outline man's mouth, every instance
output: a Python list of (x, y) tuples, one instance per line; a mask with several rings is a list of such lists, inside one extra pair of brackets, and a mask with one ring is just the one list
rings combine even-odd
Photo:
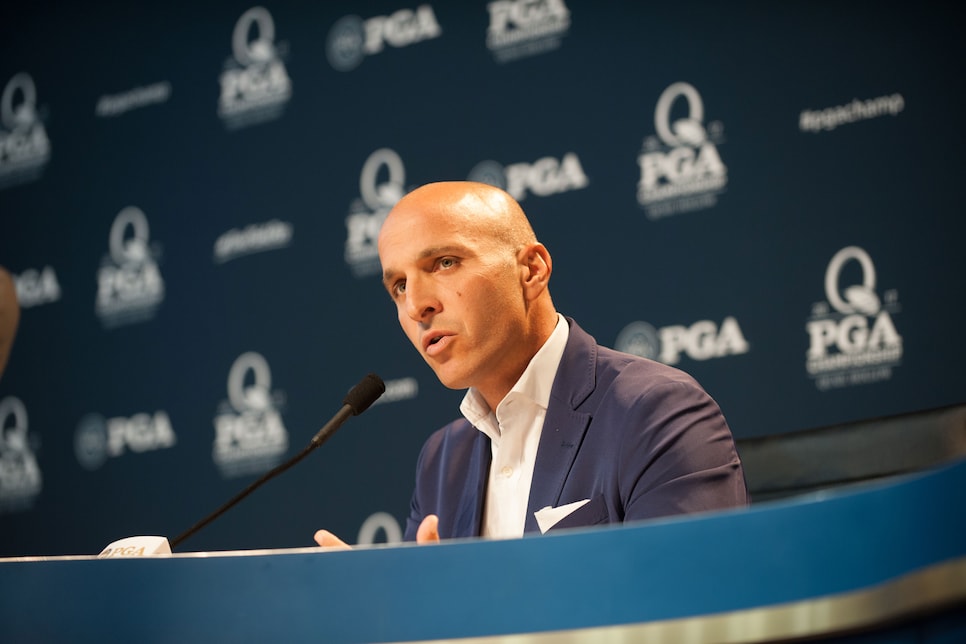
[(434, 355), (443, 350), (448, 343), (450, 336), (445, 334), (436, 334), (428, 338), (428, 339), (424, 344), (424, 350), (427, 355)]

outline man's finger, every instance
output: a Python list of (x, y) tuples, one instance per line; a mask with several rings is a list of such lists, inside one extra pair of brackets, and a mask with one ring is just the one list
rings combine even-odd
[(345, 549), (352, 549), (347, 544), (330, 532), (326, 530), (318, 530), (314, 536), (316, 543), (320, 546), (327, 548), (347, 550)]
[(435, 515), (428, 515), (423, 520), (417, 530), (417, 543), (425, 544), (426, 543), (438, 543), (440, 539), (438, 532), (438, 517)]

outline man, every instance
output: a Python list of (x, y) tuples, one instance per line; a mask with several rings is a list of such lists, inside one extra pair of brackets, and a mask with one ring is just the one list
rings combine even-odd
[[(537, 239), (522, 209), (507, 193), (488, 185), (466, 181), (428, 184), (403, 197), (388, 215), (377, 240), (384, 284), (395, 304), (402, 329), (445, 387), (468, 390), (460, 407), (464, 417), (432, 434), (420, 455), (406, 538), (428, 543), (443, 538), (480, 536), (502, 538), (561, 528), (620, 522), (745, 505), (747, 496), (743, 473), (730, 431), (717, 405), (689, 375), (665, 365), (601, 347), (572, 320), (557, 314), (547, 285), (553, 268), (549, 252)], [(329, 532), (320, 529), (315, 540), (322, 546), (345, 546)]]
[(18, 324), (20, 312), (17, 300), (15, 285), (9, 273), (0, 266), (0, 378), (2, 376), (11, 348)]

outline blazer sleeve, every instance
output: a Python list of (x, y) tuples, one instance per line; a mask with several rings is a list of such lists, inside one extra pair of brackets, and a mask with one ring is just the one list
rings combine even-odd
[(688, 377), (663, 381), (648, 388), (629, 411), (619, 455), (619, 480), (626, 521), (743, 506), (749, 502), (743, 471), (730, 430), (716, 402), (692, 379)]

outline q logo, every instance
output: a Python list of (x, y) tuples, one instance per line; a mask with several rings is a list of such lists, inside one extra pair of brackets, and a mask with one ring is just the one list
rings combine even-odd
[[(245, 12), (239, 19), (234, 29), (232, 43), (234, 56), (239, 65), (246, 66), (255, 63), (265, 63), (275, 58), (275, 28), (273, 20), (269, 12), (262, 7), (256, 6)], [(257, 29), (257, 34), (254, 40), (249, 39), (253, 24)]]
[[(827, 300), (834, 309), (843, 314), (860, 313), (871, 316), (879, 312), (881, 308), (881, 303), (874, 290), (876, 285), (876, 277), (875, 268), (869, 255), (862, 248), (855, 246), (850, 246), (842, 249), (834, 255), (828, 266), (825, 277), (825, 288)], [(862, 269), (862, 284), (849, 286), (840, 291), (839, 286), (840, 274), (845, 263), (853, 260), (857, 261)]]
[[(4, 455), (11, 454), (22, 454), (29, 451), (27, 440), (27, 414), (24, 405), (18, 398), (8, 397), (0, 401), (0, 454)], [(12, 418), (12, 423), (7, 422)]]
[[(0, 99), (0, 116), (4, 125), (11, 131), (27, 128), (37, 121), (36, 108), (36, 90), (34, 82), (29, 74), (23, 72), (16, 75), (8, 82)], [(14, 99), (18, 90), (22, 96), (22, 100), (19, 104), (15, 104)]]
[[(109, 236), (109, 249), (111, 258), (119, 266), (142, 265), (149, 257), (148, 245), (149, 237), (149, 228), (147, 218), (139, 208), (130, 206), (121, 210), (114, 221)], [(129, 227), (133, 233), (130, 237), (126, 237)]]
[[(661, 140), (670, 147), (685, 145), (696, 147), (700, 146), (707, 138), (703, 124), (704, 116), (704, 109), (702, 99), (696, 89), (690, 84), (683, 82), (678, 82), (669, 86), (662, 94), (657, 103), (655, 111), (655, 124), (656, 132)], [(688, 117), (676, 120), (673, 124), (669, 121), (672, 104), (680, 97), (684, 97), (688, 105)]]
[[(227, 386), (229, 400), (233, 408), (240, 413), (248, 411), (263, 412), (272, 407), (270, 394), (271, 376), (269, 365), (262, 355), (254, 352), (245, 352), (237, 358), (230, 369)], [(252, 384), (245, 384), (250, 372), (252, 376)]]
[[(360, 194), (367, 207), (373, 212), (390, 208), (404, 195), (405, 171), (402, 160), (394, 150), (387, 148), (377, 150), (370, 155), (363, 166), (360, 177)], [(388, 180), (381, 184), (377, 183), (380, 171), (384, 166), (388, 171)]]

